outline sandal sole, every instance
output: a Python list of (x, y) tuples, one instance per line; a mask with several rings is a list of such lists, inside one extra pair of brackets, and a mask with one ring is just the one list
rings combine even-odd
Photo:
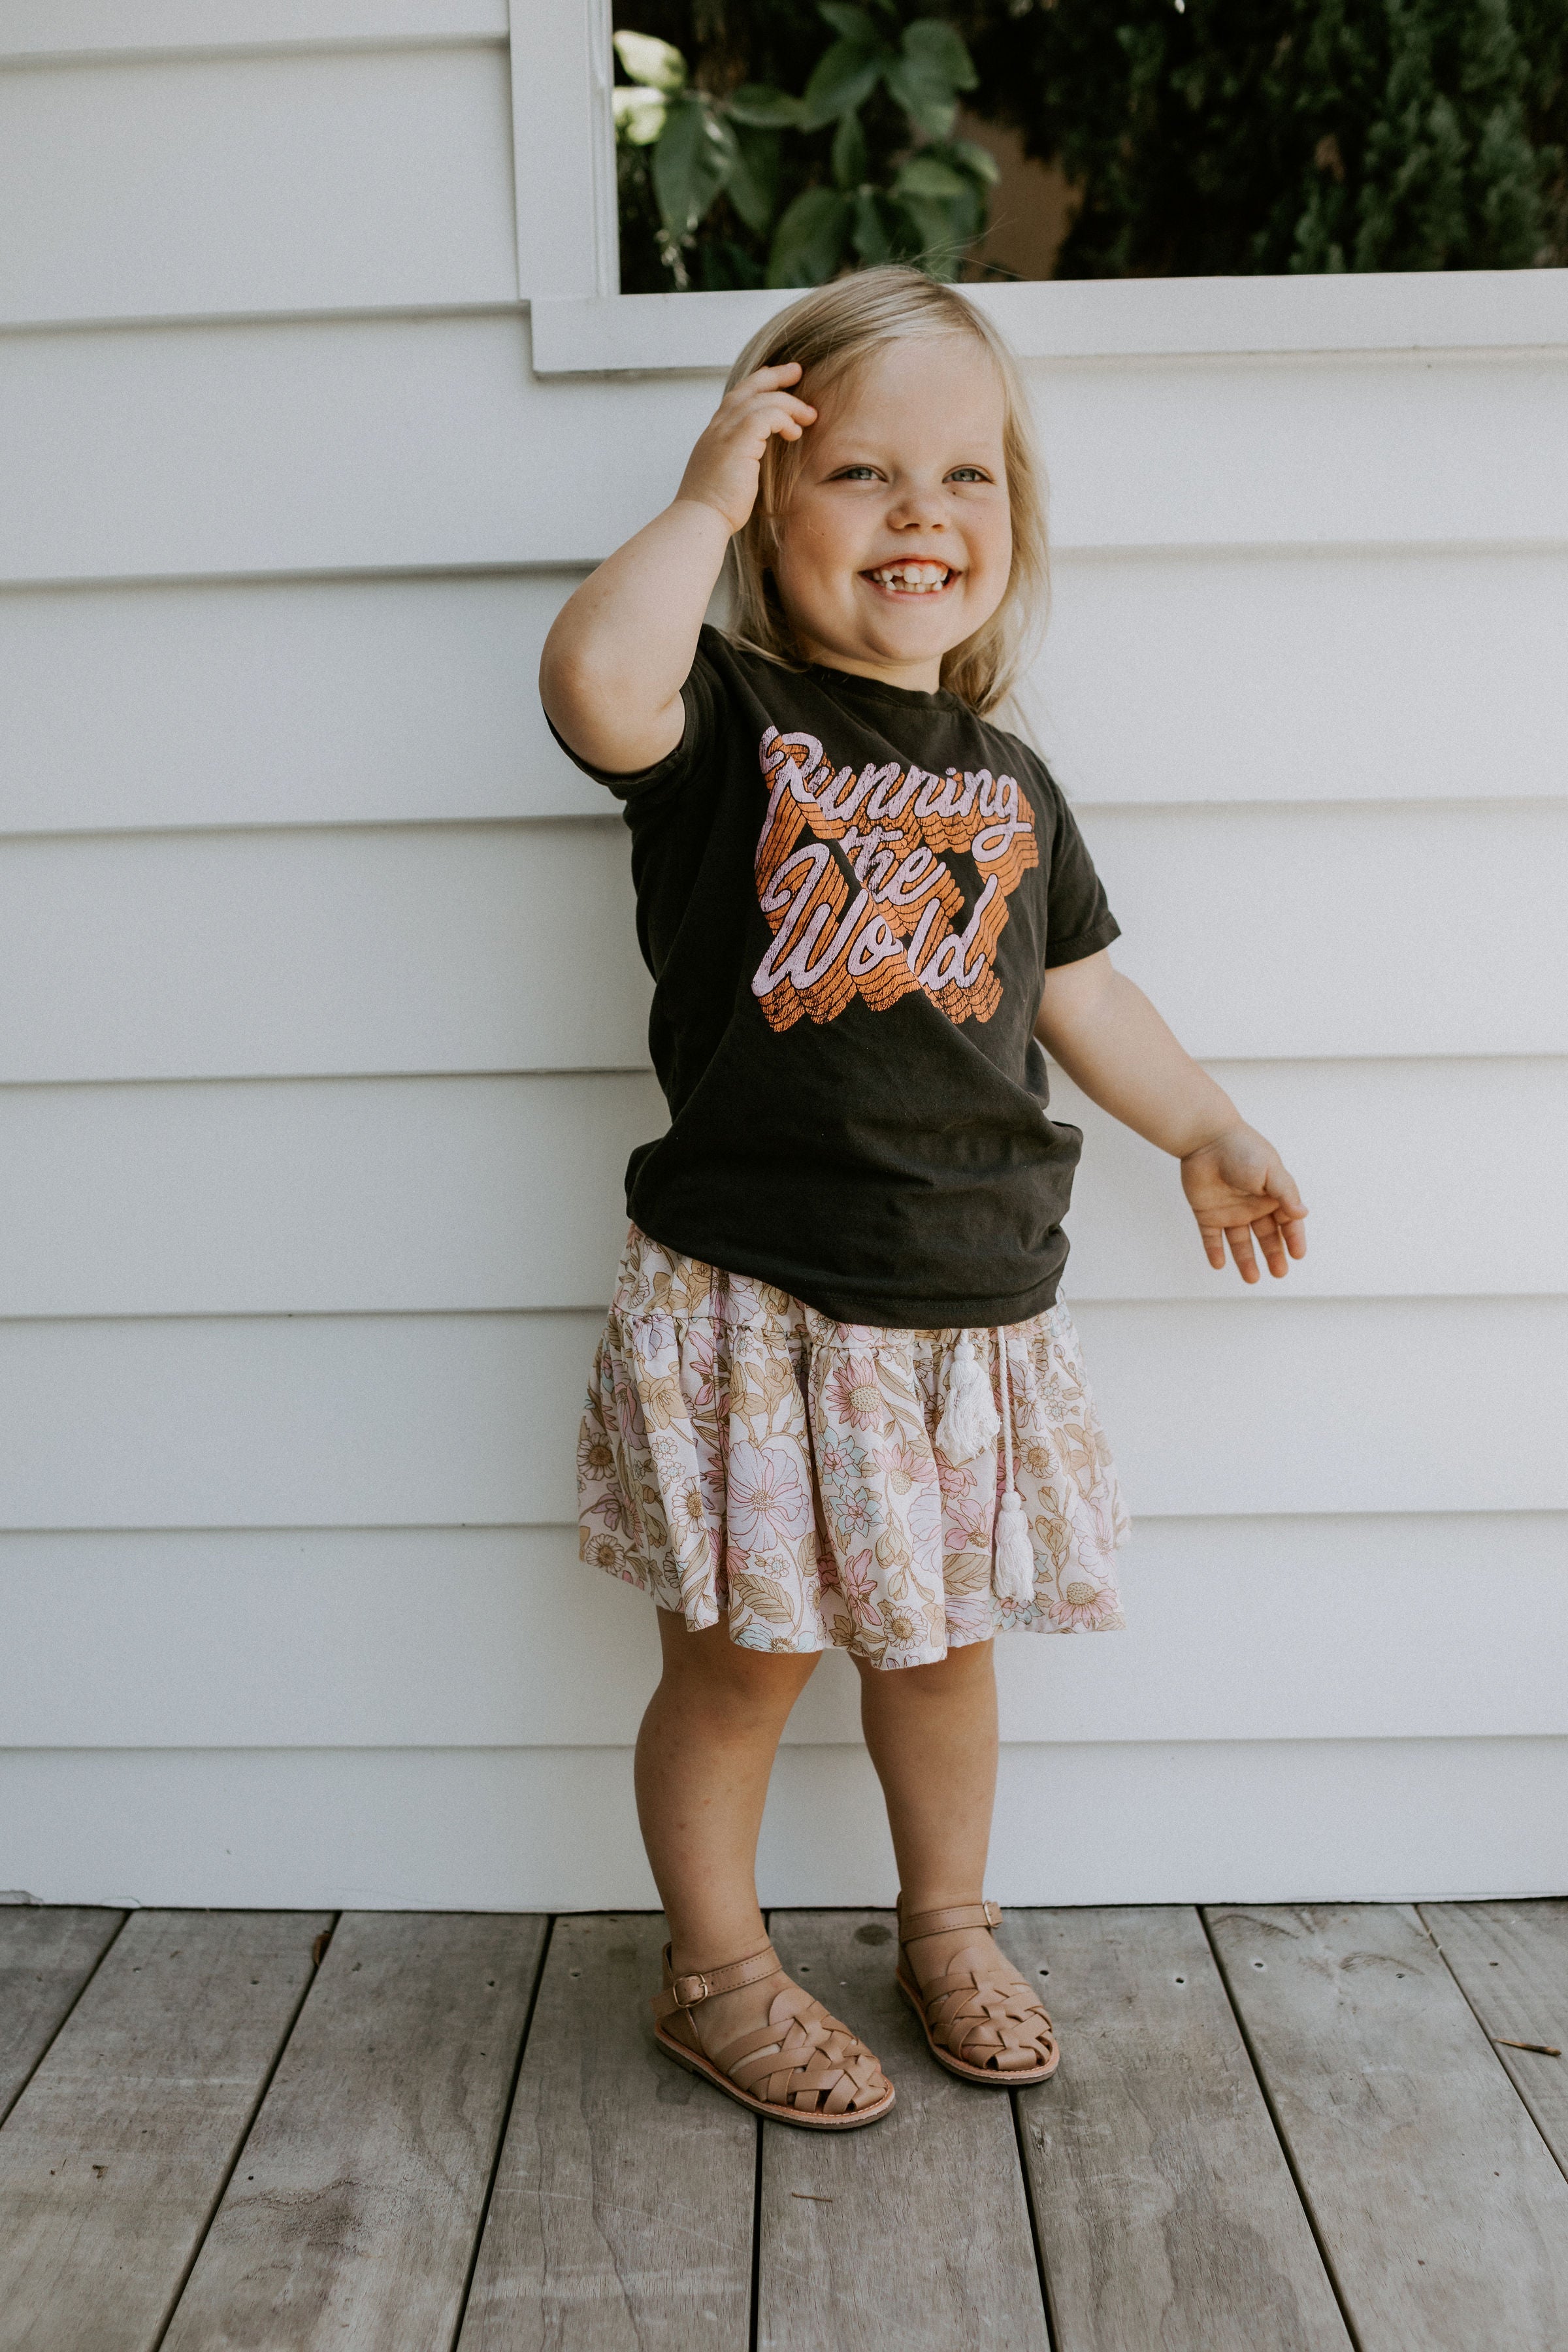
[(975, 2068), (951, 2055), (936, 2042), (928, 2021), (923, 2001), (900, 1969), (895, 1971), (896, 1985), (921, 2026), (932, 2057), (957, 2078), (988, 2088), (1008, 2089), (1029, 2086), (1048, 2080), (1056, 2072), (1060, 2061), (1059, 2045), (1047, 2063), (1040, 2068), (1007, 2071)]
[(701, 2054), (668, 2039), (655, 2023), (654, 2039), (659, 2049), (685, 2070), (707, 2081), (722, 2093), (754, 2114), (792, 2127), (838, 2132), (865, 2126), (882, 2119), (896, 2104), (896, 2093), (890, 2089), (886, 2101), (869, 2110), (836, 2115), (800, 2111), (755, 2098), (737, 2085)]

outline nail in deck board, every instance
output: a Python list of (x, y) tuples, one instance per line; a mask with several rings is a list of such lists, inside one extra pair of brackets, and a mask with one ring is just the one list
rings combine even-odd
[(1568, 2340), (1568, 2187), (1418, 1917), (1402, 1906), (1218, 1908), (1208, 1914), (1217, 1949), (1355, 2331), (1367, 2352), (1560, 2352)]
[(771, 2123), (763, 2127), (757, 2352), (1047, 2352), (1047, 2332), (1008, 2093), (964, 2084), (938, 2066), (892, 1982), (897, 1948), (890, 1913), (774, 1912), (769, 1923), (783, 1965), (873, 2048), (897, 2089), (898, 2105), (884, 2121), (847, 2134), (814, 2133)]
[(156, 2342), (186, 2264), (196, 2248), (268, 2074), (311, 1974), (310, 1946), (325, 1915), (142, 1911), (129, 1919), (0, 2130), (0, 2347), (35, 2352), (142, 2352)]
[(5, 2116), (124, 1918), (123, 1911), (100, 1908), (44, 1907), (28, 1905), (0, 1907), (0, 2120)]
[(499, 2140), (546, 1924), (534, 1916), (364, 1913), (342, 1917), (165, 2338), (164, 2352), (218, 2352), (265, 2346), (267, 2352), (421, 2352), (450, 2342)]
[(1554, 2045), (1564, 2054), (1558, 2058), (1500, 2046), (1496, 2054), (1512, 2079), (1564, 2173), (1568, 2175), (1568, 1900), (1530, 1900), (1421, 1905), (1421, 1914), (1488, 2033)]
[(1023, 1974), (1037, 1985), (1063, 2042), (1062, 2064), (1052, 2080), (1017, 2097), (1059, 2352), (1349, 2352), (1349, 2338), (1196, 1912), (1188, 1908), (1010, 1910), (1000, 1936)]
[(555, 1920), (458, 2352), (747, 2352), (757, 2125), (743, 2110), (662, 2056), (653, 2045), (647, 2001), (659, 1984), (660, 1952), (668, 1932), (661, 1916), (589, 1915)]

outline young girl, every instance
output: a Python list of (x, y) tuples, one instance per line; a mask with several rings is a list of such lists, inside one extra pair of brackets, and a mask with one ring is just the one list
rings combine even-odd
[[(1079, 1131), (1049, 1119), (1045, 1048), (1095, 1102), (1174, 1156), (1211, 1264), (1258, 1280), (1254, 1239), (1274, 1276), (1304, 1253), (1303, 1206), (1276, 1152), (1190, 1057), (1107, 952), (1119, 932), (1076, 823), (1041, 759), (992, 719), (1017, 675), (1045, 583), (1043, 495), (1021, 384), (995, 331), (957, 290), (892, 267), (837, 280), (777, 316), (742, 355), (669, 507), (600, 567), (564, 605), (543, 650), (541, 695), (558, 740), (626, 803), (642, 950), (656, 980), (649, 1038), (671, 1125), (628, 1165), (630, 1235), (592, 1379), (579, 1454), (584, 1557), (654, 1596), (664, 1665), (636, 1751), (638, 1816), (671, 1933), (654, 2031), (665, 2052), (756, 2112), (818, 2128), (853, 2128), (886, 2115), (895, 2096), (873, 2053), (780, 1969), (758, 1910), (753, 1859), (772, 1761), (788, 1712), (829, 1643), (853, 1656), (900, 1873), (898, 1981), (942, 2064), (983, 2086), (1042, 2081), (1058, 2060), (1049, 2017), (991, 1937), (1001, 1913), (982, 1895), (997, 1760), (994, 1633), (1120, 1627), (1112, 1556), (1127, 1528), (1058, 1282)], [(721, 634), (703, 615), (726, 569), (733, 619)]]

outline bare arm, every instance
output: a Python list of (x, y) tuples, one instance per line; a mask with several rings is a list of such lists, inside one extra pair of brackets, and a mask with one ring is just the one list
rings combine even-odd
[(772, 434), (797, 440), (817, 412), (784, 388), (802, 373), (796, 362), (757, 372), (730, 392), (694, 447), (674, 502), (595, 570), (562, 608), (545, 641), (539, 687), (545, 709), (564, 740), (591, 765), (616, 773), (633, 773), (663, 759), (680, 740), (684, 719), (680, 690), (691, 668), (700, 627), (731, 538), (748, 520), (756, 499), (762, 457)]
[(1185, 1052), (1147, 997), (1101, 952), (1048, 971), (1035, 1034), (1089, 1098), (1181, 1161), (1182, 1181), (1212, 1266), (1224, 1267), (1226, 1240), (1244, 1281), (1258, 1280), (1254, 1237), (1273, 1276), (1284, 1276), (1289, 1259), (1305, 1255), (1304, 1204), (1272, 1144), (1244, 1122), (1229, 1097)]

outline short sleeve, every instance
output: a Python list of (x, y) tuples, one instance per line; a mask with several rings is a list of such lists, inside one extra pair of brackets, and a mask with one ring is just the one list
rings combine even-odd
[(691, 670), (680, 688), (685, 719), (680, 740), (661, 761), (642, 771), (628, 772), (608, 772), (592, 765), (572, 748), (545, 711), (546, 722), (554, 740), (574, 765), (639, 811), (679, 788), (708, 757), (714, 742), (718, 683), (710, 661), (700, 642)]
[(1079, 827), (1058, 787), (1047, 772), (1044, 778), (1055, 814), (1047, 891), (1047, 928), (1045, 963), (1047, 970), (1086, 959), (1109, 946), (1121, 933)]

